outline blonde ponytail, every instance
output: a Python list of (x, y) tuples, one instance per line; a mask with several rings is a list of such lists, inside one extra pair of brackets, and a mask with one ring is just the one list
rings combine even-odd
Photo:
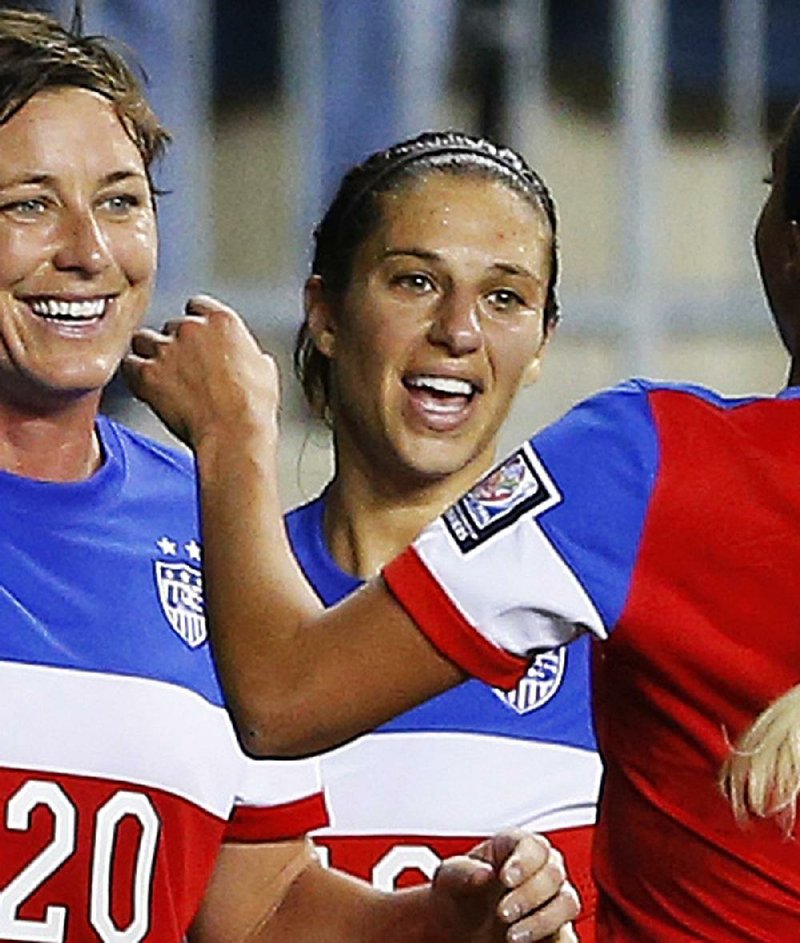
[(800, 685), (796, 685), (765, 709), (732, 749), (721, 770), (720, 787), (731, 803), (736, 820), (742, 824), (751, 816), (762, 818), (774, 818), (787, 836), (793, 831), (797, 812), (797, 800), (800, 793)]

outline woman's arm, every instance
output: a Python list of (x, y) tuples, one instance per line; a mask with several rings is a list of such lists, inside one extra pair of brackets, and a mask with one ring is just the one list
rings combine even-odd
[(406, 943), (505, 943), (509, 940), (522, 941), (548, 940), (552, 943), (574, 943), (576, 937), (569, 923), (579, 913), (577, 894), (566, 879), (561, 856), (544, 838), (517, 830), (492, 836), (466, 855), (444, 860), (430, 884), (393, 892), (381, 892), (362, 881), (320, 865), (307, 842), (224, 846), (203, 902), (188, 937), (190, 943), (303, 943), (324, 940), (328, 943), (367, 943), (402, 940)]
[(277, 482), (279, 379), (274, 361), (262, 352), (236, 313), (211, 299), (201, 296), (188, 304), (188, 318), (167, 325), (163, 334), (145, 330), (137, 336), (124, 370), (134, 393), (150, 405), (174, 433), (194, 449), (197, 459), (204, 542), (203, 561), (209, 631), (215, 658), (230, 709), (245, 748), (255, 755), (295, 755), (323, 750), (363, 732), (463, 680), (464, 674), (428, 642), (379, 578), (336, 607), (323, 611), (299, 570), (285, 534)]

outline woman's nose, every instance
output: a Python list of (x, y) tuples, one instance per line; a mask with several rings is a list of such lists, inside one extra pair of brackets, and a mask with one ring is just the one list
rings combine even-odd
[(465, 354), (479, 348), (483, 340), (483, 335), (477, 298), (469, 294), (452, 291), (447, 293), (438, 306), (430, 329), (429, 336), (432, 342), (447, 347), (452, 354)]
[(91, 275), (98, 274), (111, 263), (111, 254), (106, 237), (92, 213), (75, 211), (64, 218), (54, 262), (57, 268), (67, 270), (78, 270)]

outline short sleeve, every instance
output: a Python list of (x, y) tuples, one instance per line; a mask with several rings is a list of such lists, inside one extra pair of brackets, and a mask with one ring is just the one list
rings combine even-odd
[(320, 765), (316, 758), (293, 760), (261, 760), (244, 758), (243, 775), (238, 795), (224, 835), (225, 842), (253, 843), (291, 840), (301, 837), (311, 831), (329, 825), (329, 815), (321, 782)]
[(658, 465), (658, 449), (647, 383), (632, 380), (583, 402), (511, 454), (465, 496), (422, 532), (412, 547), (383, 569), (386, 585), (436, 648), (470, 674), (496, 686), (511, 687), (523, 676), (532, 652), (560, 645), (587, 631), (602, 639), (611, 630), (622, 609), (629, 587)]

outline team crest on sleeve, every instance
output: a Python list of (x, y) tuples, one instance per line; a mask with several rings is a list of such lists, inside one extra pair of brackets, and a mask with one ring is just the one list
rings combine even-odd
[(462, 552), (467, 553), (526, 514), (536, 516), (559, 502), (561, 497), (555, 485), (531, 447), (526, 444), (508, 457), (444, 514), (443, 519), (448, 530)]
[[(164, 557), (174, 557), (174, 560), (158, 560), (154, 562), (155, 577), (159, 601), (164, 615), (172, 628), (191, 649), (199, 647), (207, 639), (201, 569), (192, 563), (199, 563), (201, 556), (200, 545), (193, 539), (183, 544), (163, 536), (155, 543)], [(184, 553), (192, 562), (179, 559)]]
[(567, 656), (565, 646), (539, 653), (535, 657), (528, 671), (516, 688), (509, 692), (497, 688), (493, 689), (494, 693), (518, 714), (526, 714), (545, 705), (557, 692), (563, 680)]

